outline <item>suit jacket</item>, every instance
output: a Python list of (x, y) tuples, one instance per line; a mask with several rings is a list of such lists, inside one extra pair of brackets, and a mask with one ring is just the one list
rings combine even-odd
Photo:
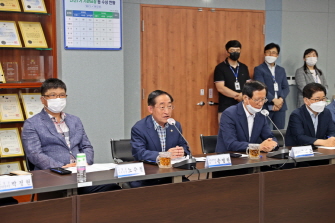
[[(307, 69), (307, 73), (305, 73), (304, 68), (305, 67), (300, 67), (302, 68), (297, 69), (295, 75), (296, 87), (297, 85), (298, 91), (298, 99), (297, 106), (298, 108), (304, 105), (303, 97), (302, 93), (303, 89), (307, 84), (315, 82), (311, 72)], [(320, 80), (322, 85), (328, 89), (328, 87), (326, 79), (324, 73), (321, 75), (316, 69), (316, 74), (319, 75)]]
[(259, 113), (257, 113), (254, 119), (254, 123), (250, 139), (249, 140), (248, 123), (247, 118), (243, 106), (243, 102), (241, 102), (236, 105), (234, 105), (228, 108), (222, 113), (220, 123), (216, 148), (216, 153), (222, 153), (230, 151), (234, 151), (245, 152), (248, 144), (253, 143), (259, 143), (259, 138), (263, 141), (269, 138), (273, 138), (276, 142), (277, 140), (272, 133), (267, 122), (266, 117)]
[(307, 109), (306, 105), (304, 105), (299, 108), (295, 109), (290, 116), (288, 126), (285, 137), (287, 146), (296, 146), (311, 145), (318, 139), (327, 139), (328, 136), (335, 136), (335, 126), (332, 120), (331, 112), (326, 108), (323, 112), (319, 113), (318, 118), (318, 125), (316, 134), (311, 116)]
[(331, 113), (333, 122), (335, 123), (335, 100), (334, 100), (325, 108), (328, 108)]
[[(150, 115), (139, 121), (132, 127), (131, 131), (131, 135), (132, 153), (136, 161), (137, 160), (153, 160), (155, 161), (157, 157), (162, 150), (160, 140), (157, 132), (154, 128), (154, 125), (152, 119), (152, 115)], [(182, 146), (187, 154), (189, 154), (189, 150), (186, 142), (185, 141), (175, 128), (175, 127), (170, 125), (166, 130), (166, 152), (171, 148), (178, 146)], [(176, 127), (182, 132), (181, 126), (179, 122), (176, 122)]]
[(25, 151), (28, 158), (35, 166), (35, 170), (46, 169), (54, 167), (60, 167), (70, 163), (70, 150), (74, 157), (79, 153), (86, 153), (87, 164), (93, 164), (94, 154), (93, 148), (86, 134), (81, 121), (78, 117), (68, 114), (67, 113), (64, 120), (69, 129), (70, 149), (68, 146), (63, 136), (57, 132), (57, 130), (53, 122), (46, 111), (43, 108), (42, 111), (34, 116), (26, 120), (23, 127), (22, 136), (22, 140)]
[[(275, 95), (273, 77), (271, 72), (266, 63), (265, 62), (254, 68), (254, 80), (257, 80), (263, 83), (268, 87), (268, 91), (267, 96), (268, 102), (264, 104), (264, 109), (269, 109), (269, 105), (273, 105), (275, 104), (271, 101), (274, 99)], [(279, 98), (280, 97), (284, 99), (284, 103), (282, 107), (279, 111), (286, 111), (287, 109), (287, 105), (285, 101), (286, 98), (290, 91), (285, 70), (283, 67), (276, 65), (275, 68), (275, 79), (278, 85), (277, 97)]]

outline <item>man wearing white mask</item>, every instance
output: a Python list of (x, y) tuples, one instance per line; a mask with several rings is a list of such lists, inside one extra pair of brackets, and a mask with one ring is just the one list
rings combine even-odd
[[(274, 43), (270, 43), (265, 46), (264, 51), (265, 58), (265, 62), (254, 68), (254, 79), (259, 81), (265, 84), (268, 88), (267, 97), (268, 101), (264, 105), (264, 109), (269, 110), (269, 116), (277, 126), (280, 130), (285, 128), (285, 115), (287, 108), (285, 101), (285, 99), (289, 93), (289, 86), (287, 80), (285, 69), (277, 64), (276, 61), (279, 55), (280, 51), (279, 45)], [(274, 125), (272, 129), (276, 129)], [(270, 121), (268, 120), (269, 124), (271, 125)]]
[(303, 89), (303, 95), (304, 103), (301, 107), (294, 110), (290, 116), (289, 122), (286, 134), (286, 146), (296, 146), (311, 145), (318, 146), (335, 147), (335, 126), (332, 120), (331, 112), (326, 108), (326, 88), (322, 85), (318, 83), (308, 83)]
[[(242, 92), (242, 97), (243, 101), (226, 109), (222, 114), (220, 121), (216, 150), (217, 153), (222, 153), (232, 151), (245, 152), (249, 144), (260, 143), (260, 150), (266, 152), (273, 150), (277, 145), (277, 140), (273, 135), (270, 129), (265, 116), (259, 113), (262, 109), (263, 105), (267, 102), (266, 93), (267, 95), (267, 87), (262, 83), (258, 81), (251, 81), (244, 84)], [(259, 143), (259, 139), (264, 140)]]
[[(78, 117), (62, 112), (66, 105), (67, 94), (66, 93), (66, 86), (64, 82), (55, 78), (49, 78), (41, 85), (41, 101), (44, 106), (41, 112), (26, 120), (23, 127), (22, 136), (22, 140), (26, 155), (31, 163), (35, 165), (35, 170), (42, 170), (57, 167), (63, 167), (63, 168), (76, 166), (76, 155), (79, 153), (85, 153), (88, 165), (93, 164), (94, 158), (94, 153), (93, 148), (86, 134), (81, 121)], [(77, 193), (82, 194), (120, 189), (119, 185), (113, 184), (103, 185), (79, 188)]]

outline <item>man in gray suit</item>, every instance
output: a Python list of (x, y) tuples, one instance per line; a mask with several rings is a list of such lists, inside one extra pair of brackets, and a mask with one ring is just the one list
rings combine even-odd
[[(22, 140), (26, 155), (31, 163), (35, 165), (35, 170), (47, 169), (55, 167), (63, 167), (63, 168), (76, 166), (76, 155), (79, 153), (85, 153), (88, 165), (93, 164), (94, 158), (94, 153), (93, 148), (86, 134), (81, 121), (78, 117), (62, 112), (66, 105), (66, 86), (61, 80), (54, 78), (50, 78), (43, 83), (41, 87), (41, 101), (44, 106), (41, 112), (26, 120), (23, 127), (22, 136)], [(114, 184), (91, 187), (87, 187), (78, 191), (80, 194), (111, 190), (121, 188)]]

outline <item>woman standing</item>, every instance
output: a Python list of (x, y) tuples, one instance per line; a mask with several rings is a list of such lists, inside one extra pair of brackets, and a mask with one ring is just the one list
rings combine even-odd
[(303, 88), (308, 84), (313, 82), (322, 84), (328, 91), (328, 87), (327, 82), (323, 73), (320, 69), (318, 69), (316, 65), (318, 57), (318, 52), (314, 49), (310, 48), (306, 50), (305, 51), (303, 56), (304, 60), (304, 64), (301, 68), (297, 69), (295, 75), (295, 79), (298, 90), (298, 97), (297, 106), (300, 107), (304, 104), (302, 93)]

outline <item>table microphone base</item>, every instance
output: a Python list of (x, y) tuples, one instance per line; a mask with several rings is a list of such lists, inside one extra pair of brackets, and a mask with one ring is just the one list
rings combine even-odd
[(268, 158), (284, 159), (288, 159), (289, 157), (289, 150), (285, 148), (281, 149), (278, 149), (280, 150), (273, 152), (269, 152), (267, 155)]
[(183, 169), (191, 170), (196, 168), (196, 162), (195, 158), (192, 158), (185, 160), (181, 162), (176, 163), (172, 165), (174, 168), (178, 168)]

